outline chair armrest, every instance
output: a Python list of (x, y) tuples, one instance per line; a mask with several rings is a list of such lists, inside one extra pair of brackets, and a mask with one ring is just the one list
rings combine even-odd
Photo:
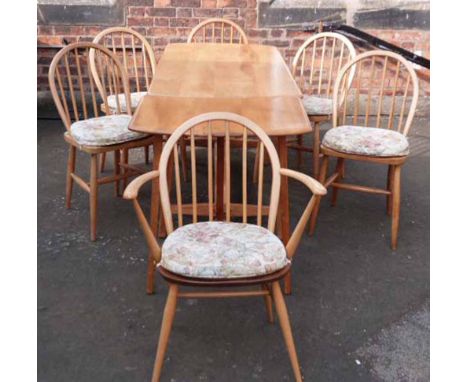
[(290, 177), (301, 182), (310, 189), (313, 194), (321, 196), (326, 195), (327, 191), (325, 187), (319, 182), (313, 178), (303, 173), (297, 171), (284, 168), (280, 168), (280, 174), (286, 176)]
[(311, 177), (302, 173), (290, 169), (280, 168), (280, 174), (294, 179), (301, 182), (310, 189), (313, 194), (298, 222), (286, 246), (287, 255), (290, 260), (293, 257), (296, 251), (303, 233), (306, 225), (310, 218), (312, 212), (316, 206), (317, 198), (326, 194), (327, 190), (322, 184)]
[(139, 176), (130, 182), (130, 183), (126, 188), (123, 194), (123, 198), (129, 200), (137, 199), (139, 190), (143, 185), (149, 181), (159, 177), (159, 170), (154, 170)]

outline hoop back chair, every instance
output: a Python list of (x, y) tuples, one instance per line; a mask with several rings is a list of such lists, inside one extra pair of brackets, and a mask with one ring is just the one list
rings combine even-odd
[[(197, 116), (182, 124), (169, 138), (163, 149), (160, 161), (159, 171), (152, 171), (133, 180), (125, 190), (124, 197), (132, 200), (140, 223), (153, 256), (150, 260), (148, 277), (153, 278), (154, 264), (159, 263), (158, 271), (169, 284), (169, 292), (163, 319), (153, 375), (153, 381), (159, 381), (163, 361), (178, 298), (262, 296), (265, 300), (269, 321), (273, 322), (272, 299), (274, 300), (296, 380), (300, 381), (301, 377), (288, 317), (279, 282), (289, 270), (290, 264), (316, 201), (316, 195), (325, 195), (326, 189), (311, 177), (289, 169), (282, 169), (273, 143), (261, 128), (245, 117), (225, 112), (215, 112)], [(280, 179), (282, 175), (302, 182), (313, 194), (286, 246), (274, 235), (279, 201)], [(154, 235), (138, 201), (138, 191), (143, 184), (159, 177), (162, 211), (168, 235), (161, 249)], [(256, 192), (248, 193), (248, 150), (247, 141), (249, 136), (255, 136), (260, 142), (259, 154), (261, 163), (268, 155), (271, 165), (271, 187), (268, 193), (262, 165), (259, 169), (259, 179)], [(184, 205), (183, 201), (177, 150), (180, 142), (185, 136), (190, 136), (191, 156), (191, 184), (186, 187), (192, 203)], [(178, 289), (183, 286), (218, 288), (218, 291), (183, 292)], [(239, 138), (243, 141), (238, 157), (231, 155), (235, 149), (231, 144), (233, 138)], [(195, 143), (198, 136), (208, 141), (207, 150), (196, 150)], [(220, 289), (239, 286), (256, 287), (245, 291), (225, 291)], [(246, 201), (255, 194), (257, 199), (257, 205), (250, 209)], [(220, 190), (215, 187), (217, 177), (223, 177), (225, 186)], [(241, 172), (231, 170), (232, 163), (240, 161)], [(192, 224), (185, 224), (184, 215), (190, 215)], [(218, 167), (222, 156), (224, 160), (224, 167)], [(268, 210), (268, 220), (261, 218)], [(235, 185), (240, 185), (237, 191), (230, 189)], [(171, 185), (175, 179), (175, 189), (171, 190)], [(203, 154), (207, 155), (205, 159), (199, 157)], [(236, 175), (241, 179), (236, 183)]]
[(239, 25), (230, 20), (221, 18), (211, 18), (200, 23), (200, 24), (193, 28), (188, 37), (188, 43), (216, 43), (239, 44), (248, 44), (248, 40), (246, 35)]
[[(104, 46), (111, 50), (122, 64), (129, 79), (130, 93), (130, 104), (133, 113), (144, 95), (146, 95), (156, 71), (156, 60), (153, 49), (148, 41), (139, 32), (127, 27), (111, 27), (102, 31), (94, 38), (93, 42)], [(111, 96), (108, 101), (110, 105), (111, 112), (116, 113), (116, 96)], [(118, 96), (121, 106), (125, 112), (127, 104), (123, 93)], [(149, 146), (145, 146), (145, 162), (149, 164)], [(105, 152), (101, 158), (101, 171), (104, 170), (105, 160)], [(124, 163), (128, 162), (128, 152), (123, 151)]]
[[(98, 106), (102, 101), (105, 114), (111, 114), (108, 101), (109, 95), (124, 94), (126, 101), (130, 100), (128, 80), (122, 66), (110, 50), (97, 44), (85, 42), (81, 42), (68, 45), (59, 51), (53, 59), (49, 71), (49, 84), (56, 107), (66, 130), (64, 138), (69, 145), (69, 152), (66, 183), (66, 207), (71, 208), (72, 189), (74, 182), (90, 194), (90, 222), (91, 240), (96, 240), (97, 204), (98, 185), (114, 182), (117, 195), (119, 191), (119, 181), (137, 173), (142, 173), (133, 169), (121, 174), (120, 155), (120, 150), (135, 147), (140, 147), (150, 140), (145, 135), (129, 131), (128, 127), (131, 117), (131, 110), (124, 112), (118, 99), (116, 104), (118, 115), (104, 115)], [(76, 151), (78, 149), (91, 155), (90, 179), (88, 183), (75, 173)], [(115, 168), (113, 176), (98, 178), (98, 164), (97, 156), (102, 153), (114, 151)]]
[[(341, 68), (356, 56), (355, 48), (349, 39), (339, 33), (323, 32), (314, 35), (307, 39), (298, 50), (292, 62), (292, 74), (303, 93), (303, 105), (313, 125), (313, 149), (303, 146), (303, 139), (300, 135), (296, 137), (297, 142), (288, 146), (298, 151), (298, 165), (302, 166), (302, 151), (312, 151), (313, 159), (313, 175), (318, 178), (320, 151), (320, 123), (330, 119), (332, 112), (332, 97), (334, 82)], [(348, 78), (348, 86), (352, 83), (354, 68)]]
[[(321, 147), (324, 158), (321, 165), (320, 178), (325, 185), (333, 188), (332, 205), (336, 204), (339, 189), (387, 195), (387, 214), (392, 216), (391, 248), (395, 250), (397, 246), (400, 212), (400, 187), (401, 169), (409, 154), (409, 144), (406, 137), (410, 129), (414, 117), (419, 94), (418, 78), (411, 64), (400, 55), (388, 51), (374, 50), (358, 55), (341, 70), (335, 84), (333, 96), (333, 127), (325, 134)], [(342, 183), (344, 167), (344, 162), (347, 159), (388, 165), (387, 186), (383, 189)], [(337, 157), (335, 172), (327, 179), (327, 172), (329, 157)], [(319, 203), (311, 219), (311, 233), (315, 228)], [(350, 88), (347, 83), (355, 67), (357, 71)]]

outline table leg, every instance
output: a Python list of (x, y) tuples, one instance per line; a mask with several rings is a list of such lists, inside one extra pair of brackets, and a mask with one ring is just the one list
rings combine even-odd
[[(159, 213), (160, 201), (159, 178), (157, 178), (152, 181), (151, 204), (151, 213), (150, 222), (153, 233), (157, 236), (158, 231)], [(155, 140), (153, 144), (153, 170), (159, 170), (159, 164), (162, 148), (162, 135), (156, 135)]]
[(216, 143), (216, 148), (217, 152), (216, 157), (216, 211), (215, 215), (217, 220), (222, 221), (224, 220), (224, 155), (225, 157), (224, 149), (224, 138), (218, 136)]
[[(290, 218), (289, 201), (288, 178), (282, 175), (281, 180), (280, 198), (279, 207), (279, 217), (281, 224), (281, 238), (285, 246), (288, 242), (290, 237)], [(280, 164), (281, 168), (288, 168), (288, 159), (287, 136), (282, 136), (278, 138), (278, 144)], [(289, 271), (284, 278), (284, 293), (289, 295), (291, 292), (291, 275)]]

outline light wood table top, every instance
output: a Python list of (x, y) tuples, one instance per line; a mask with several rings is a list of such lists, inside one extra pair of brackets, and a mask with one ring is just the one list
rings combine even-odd
[(129, 128), (135, 131), (154, 134), (170, 134), (185, 121), (197, 115), (208, 112), (233, 112), (249, 118), (265, 130), (269, 136), (279, 136), (304, 134), (312, 131), (308, 118), (300, 100), (301, 93), (281, 55), (275, 47), (251, 44), (247, 45), (211, 44), (168, 44), (159, 63), (147, 96), (143, 98), (135, 112)]

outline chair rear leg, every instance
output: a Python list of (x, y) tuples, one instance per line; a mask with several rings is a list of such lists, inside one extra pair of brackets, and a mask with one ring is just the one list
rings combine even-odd
[(320, 126), (319, 122), (314, 122), (313, 131), (314, 136), (313, 139), (313, 176), (316, 178), (320, 177), (319, 176), (320, 164)]
[[(311, 236), (314, 232), (316, 227), (317, 219), (319, 211), (321, 199), (321, 197), (317, 195), (316, 197), (317, 199), (316, 205), (313, 211), (312, 212), (310, 220), (310, 226), (309, 233)], [(328, 168), (329, 158), (328, 156), (324, 155), (323, 159), (322, 160), (320, 174), (318, 181), (323, 184), (325, 183)]]
[(106, 152), (105, 152), (100, 155), (101, 162), (100, 163), (100, 172), (104, 172), (105, 171), (106, 157)]
[(145, 160), (145, 164), (149, 164), (150, 163), (149, 158), (149, 145), (148, 145), (144, 147)]
[(303, 145), (303, 135), (297, 135), (296, 138), (297, 146), (298, 144), (299, 148), (297, 151), (297, 167), (300, 169), (302, 167), (303, 163), (303, 153), (301, 149), (302, 149)]
[(98, 154), (91, 154), (90, 177), (90, 193), (89, 197), (90, 205), (90, 237), (92, 241), (96, 241), (97, 221), (97, 208), (98, 186), (97, 180), (98, 168)]
[[(123, 149), (123, 156), (122, 161), (124, 165), (128, 165), (129, 159), (129, 149)], [(124, 175), (126, 175), (123, 179), (123, 189), (125, 190), (126, 186), (127, 188), (128, 180), (128, 172), (129, 172), (127, 167), (124, 167), (123, 170)]]
[[(344, 173), (344, 158), (338, 158), (337, 161), (335, 172), (339, 174), (335, 182), (338, 183), (343, 179)], [(332, 189), (332, 196), (331, 205), (334, 206), (336, 205), (338, 194), (338, 188), (334, 187)]]
[(290, 325), (288, 314), (285, 302), (282, 294), (280, 285), (278, 281), (276, 281), (272, 284), (273, 296), (274, 300), (276, 309), (286, 345), (294, 373), (296, 382), (301, 382), (302, 380), (300, 369), (291, 328)]
[(400, 194), (401, 190), (401, 166), (395, 166), (394, 170), (393, 179), (393, 188), (392, 195), (393, 193), (392, 208), (392, 229), (391, 246), (393, 250), (396, 250), (397, 246), (399, 226), (400, 216), (400, 202), (401, 198)]
[(67, 166), (66, 189), (66, 207), (67, 209), (71, 208), (71, 202), (73, 187), (73, 179), (71, 175), (75, 171), (76, 155), (76, 147), (75, 147), (71, 145), (69, 147), (69, 154)]
[(177, 302), (178, 286), (175, 284), (170, 284), (162, 321), (159, 339), (152, 377), (152, 382), (159, 382), (165, 354), (174, 318), (176, 309)]

